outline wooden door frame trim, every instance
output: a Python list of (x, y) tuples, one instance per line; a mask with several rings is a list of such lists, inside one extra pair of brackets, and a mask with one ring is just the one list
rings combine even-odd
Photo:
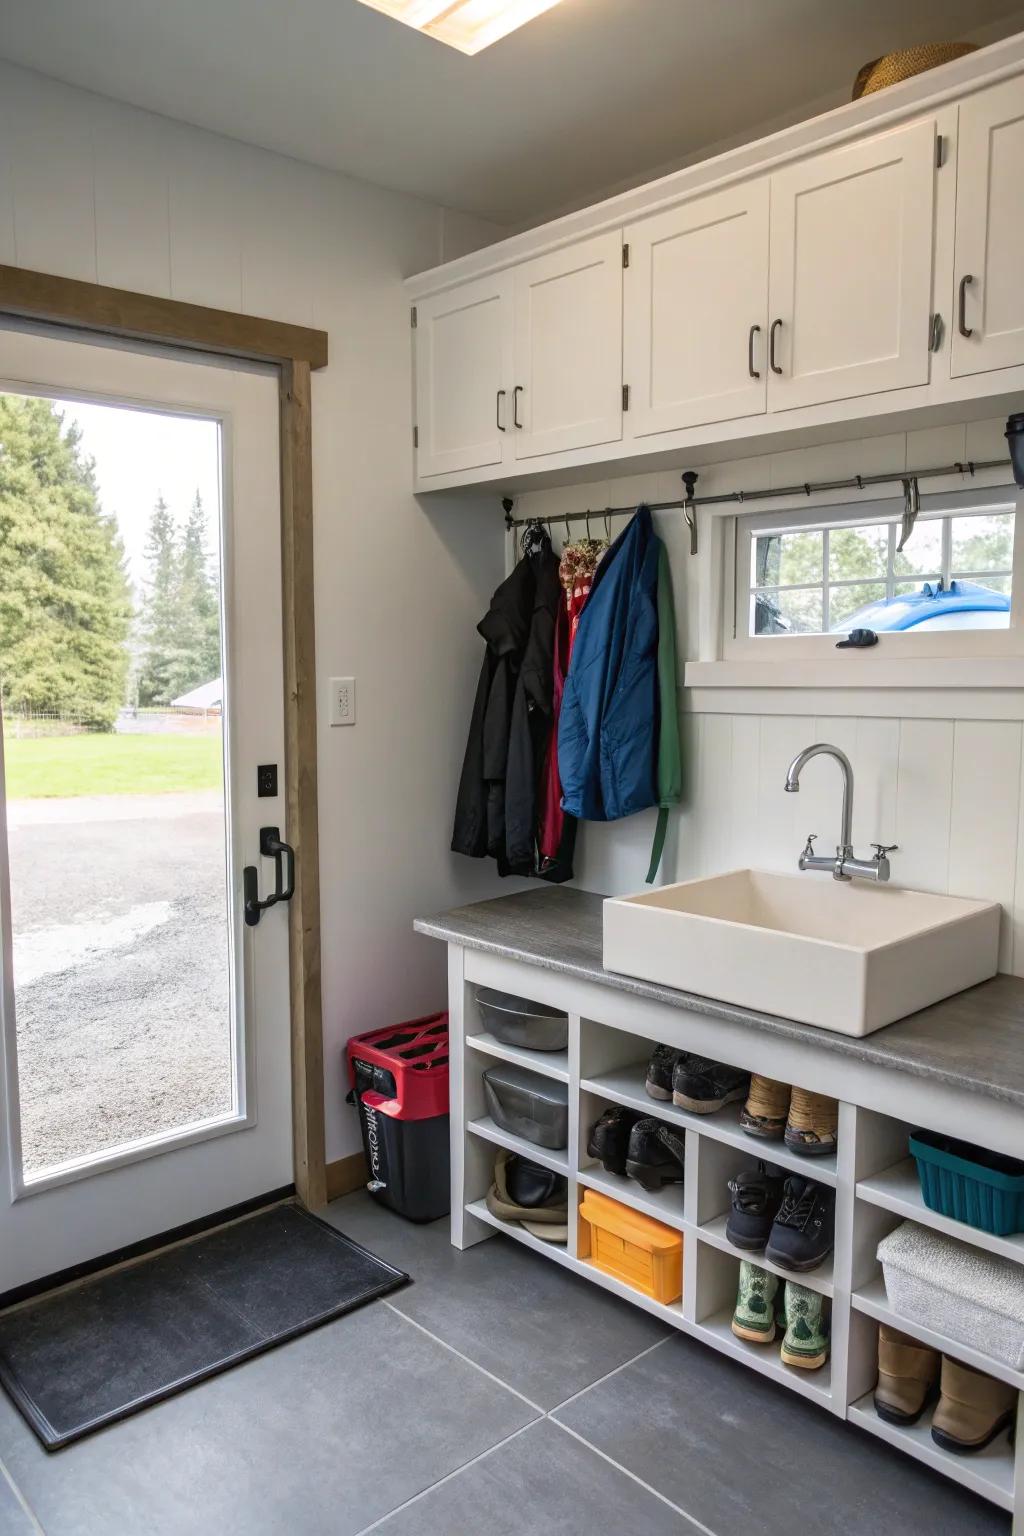
[(286, 824), (296, 855), (296, 884), (289, 910), (290, 991), (294, 1178), (298, 1198), (310, 1209), (325, 1204), (327, 1192), (325, 1147), (318, 834), (317, 742), (313, 561), (311, 372), (327, 365), (329, 340), (325, 332), (0, 264), (0, 314), (129, 340), (171, 344), (205, 353), (272, 363), (279, 371)]

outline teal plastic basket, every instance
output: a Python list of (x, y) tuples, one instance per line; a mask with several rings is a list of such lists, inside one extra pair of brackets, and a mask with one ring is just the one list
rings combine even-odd
[(1024, 1163), (930, 1131), (918, 1130), (911, 1135), (908, 1146), (916, 1164), (923, 1198), (928, 1209), (995, 1235), (1006, 1236), (1024, 1231)]

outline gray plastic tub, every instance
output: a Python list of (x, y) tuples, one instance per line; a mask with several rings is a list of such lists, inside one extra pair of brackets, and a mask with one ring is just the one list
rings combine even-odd
[(507, 1045), (541, 1051), (560, 1051), (566, 1049), (568, 1038), (568, 1019), (566, 1014), (542, 1004), (489, 988), (477, 987), (476, 997), (482, 1019), (489, 1032), (499, 1041)]
[(490, 1114), (499, 1127), (537, 1145), (556, 1150), (566, 1148), (568, 1140), (568, 1085), (539, 1075), (515, 1063), (498, 1063), (483, 1072), (483, 1081), (486, 1104)]

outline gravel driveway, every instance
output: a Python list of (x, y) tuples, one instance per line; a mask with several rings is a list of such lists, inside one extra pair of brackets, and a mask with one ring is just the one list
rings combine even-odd
[(223, 815), (218, 791), (152, 796), (20, 801), (8, 805), (23, 1152), (28, 1172), (226, 1112), (231, 1106), (230, 1048)]

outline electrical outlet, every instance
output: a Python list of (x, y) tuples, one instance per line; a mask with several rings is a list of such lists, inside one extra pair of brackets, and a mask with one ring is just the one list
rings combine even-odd
[(355, 679), (351, 677), (330, 679), (330, 703), (329, 722), (331, 727), (350, 725), (354, 725), (356, 720), (356, 706)]

